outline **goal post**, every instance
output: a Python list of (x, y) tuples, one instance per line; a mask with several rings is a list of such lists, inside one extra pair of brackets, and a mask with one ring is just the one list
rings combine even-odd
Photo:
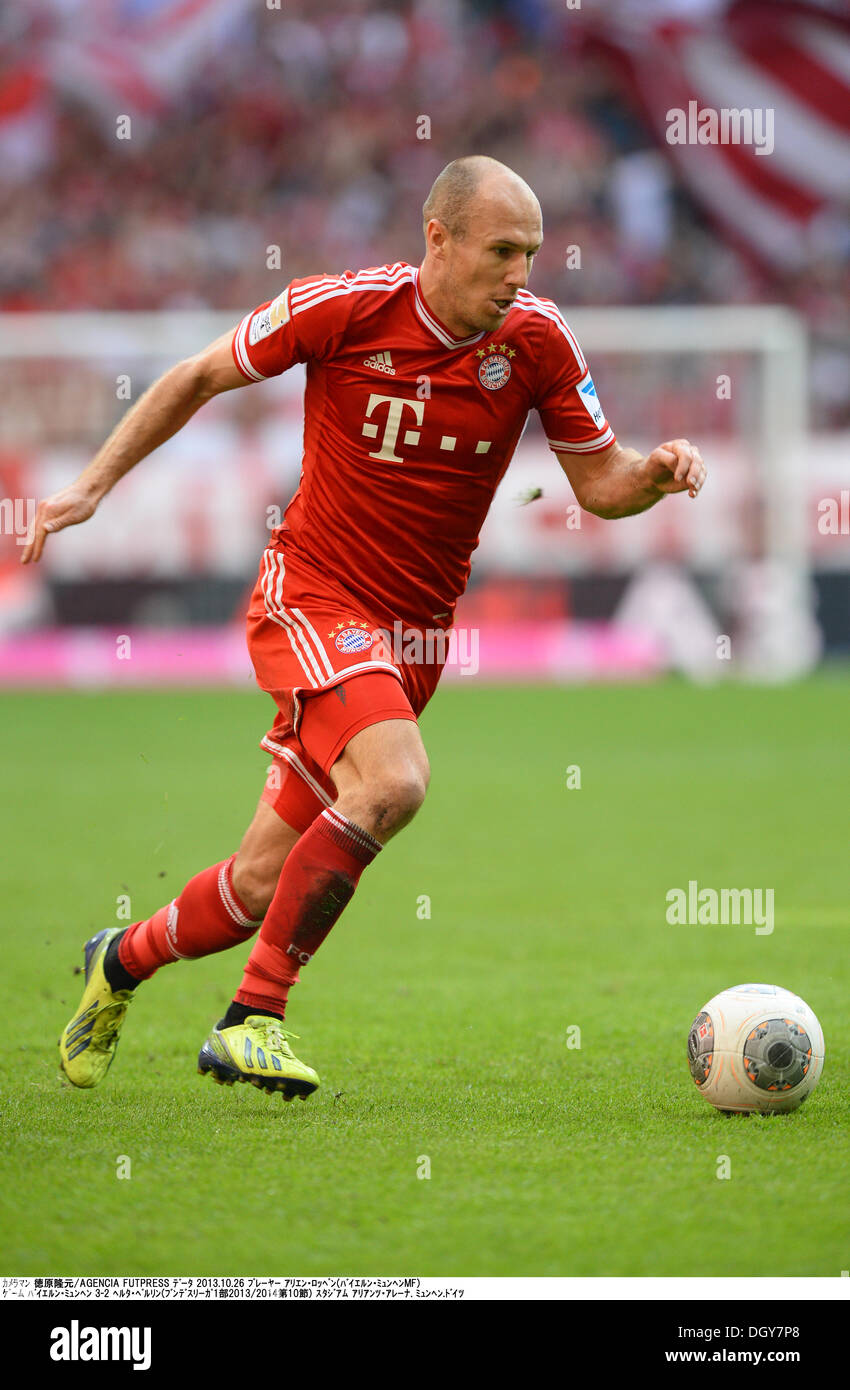
[(806, 494), (801, 458), (808, 425), (808, 334), (801, 318), (783, 306), (666, 306), (654, 308), (606, 308), (573, 310), (568, 319), (592, 365), (596, 355), (628, 352), (691, 355), (752, 353), (757, 362), (755, 426), (754, 433), (765, 503), (765, 550), (794, 569), (807, 569)]

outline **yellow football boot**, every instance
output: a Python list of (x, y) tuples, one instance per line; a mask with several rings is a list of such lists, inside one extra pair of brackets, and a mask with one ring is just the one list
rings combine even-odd
[(223, 1028), (216, 1026), (212, 1029), (201, 1050), (198, 1059), (198, 1072), (203, 1075), (209, 1073), (216, 1082), (229, 1085), (235, 1082), (249, 1082), (262, 1089), (281, 1092), (287, 1102), (297, 1095), (303, 1100), (319, 1087), (319, 1077), (315, 1071), (295, 1057), (287, 1040), (298, 1036), (284, 1030), (279, 1019), (265, 1015), (249, 1015), (242, 1023)]
[(124, 929), (119, 927), (105, 929), (93, 936), (85, 945), (85, 988), (79, 1006), (59, 1040), (61, 1070), (71, 1083), (80, 1088), (93, 1088), (103, 1079), (111, 1064), (117, 1048), (119, 1034), (128, 1007), (133, 998), (133, 990), (113, 991), (104, 975), (103, 962), (109, 942)]

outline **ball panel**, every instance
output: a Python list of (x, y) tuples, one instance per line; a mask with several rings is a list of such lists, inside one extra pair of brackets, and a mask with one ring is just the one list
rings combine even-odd
[(697, 1016), (688, 1035), (688, 1061), (691, 1075), (705, 1099), (721, 1111), (783, 1113), (797, 1108), (815, 1087), (822, 1073), (824, 1050), (822, 1030), (814, 1013), (800, 997), (778, 986), (763, 984), (738, 985), (711, 998)]
[(688, 1043), (689, 1064), (693, 1079), (698, 1086), (705, 1084), (710, 1074), (714, 1049), (714, 1029), (710, 1014), (703, 1010), (694, 1021), (689, 1034)]
[(803, 1082), (810, 1068), (812, 1055), (811, 1041), (802, 1026), (794, 1020), (781, 1018), (770, 1018), (760, 1022), (749, 1032), (743, 1048), (744, 1067), (748, 1078), (759, 1089), (773, 1092), (790, 1090)]

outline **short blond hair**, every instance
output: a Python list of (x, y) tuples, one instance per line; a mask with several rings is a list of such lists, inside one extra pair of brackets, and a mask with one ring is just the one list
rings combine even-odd
[(434, 182), (423, 206), (423, 232), (432, 218), (437, 218), (455, 239), (462, 240), (468, 229), (468, 216), (469, 208), (486, 176), (497, 171), (502, 171), (518, 179), (515, 173), (499, 161), (485, 155), (471, 155), (452, 160), (440, 173)]

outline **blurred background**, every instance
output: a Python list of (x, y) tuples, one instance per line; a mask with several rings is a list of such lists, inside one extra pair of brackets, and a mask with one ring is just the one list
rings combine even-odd
[[(529, 288), (557, 302), (583, 344), (607, 415), (622, 443), (646, 450), (677, 434), (698, 442), (712, 474), (698, 504), (679, 496), (641, 517), (611, 523), (575, 513), (570, 491), (533, 415), (485, 527), (457, 624), (480, 633), (479, 676), (572, 679), (643, 678), (673, 669), (699, 680), (785, 680), (850, 655), (850, 26), (844, 0), (409, 0), (281, 0), (17, 0), (0, 12), (0, 682), (57, 686), (251, 680), (240, 620), (264, 542), (298, 483), (301, 441), (302, 370), (212, 402), (176, 437), (119, 484), (92, 521), (49, 543), (41, 566), (20, 568), (20, 552), (37, 500), (72, 479), (151, 380), (301, 275), (422, 258), (421, 205), (437, 172), (459, 154), (485, 153), (507, 162), (533, 186), (543, 206), (545, 240)], [(668, 109), (771, 111), (773, 147), (669, 143)], [(116, 660), (116, 637), (132, 636), (132, 661)]]

